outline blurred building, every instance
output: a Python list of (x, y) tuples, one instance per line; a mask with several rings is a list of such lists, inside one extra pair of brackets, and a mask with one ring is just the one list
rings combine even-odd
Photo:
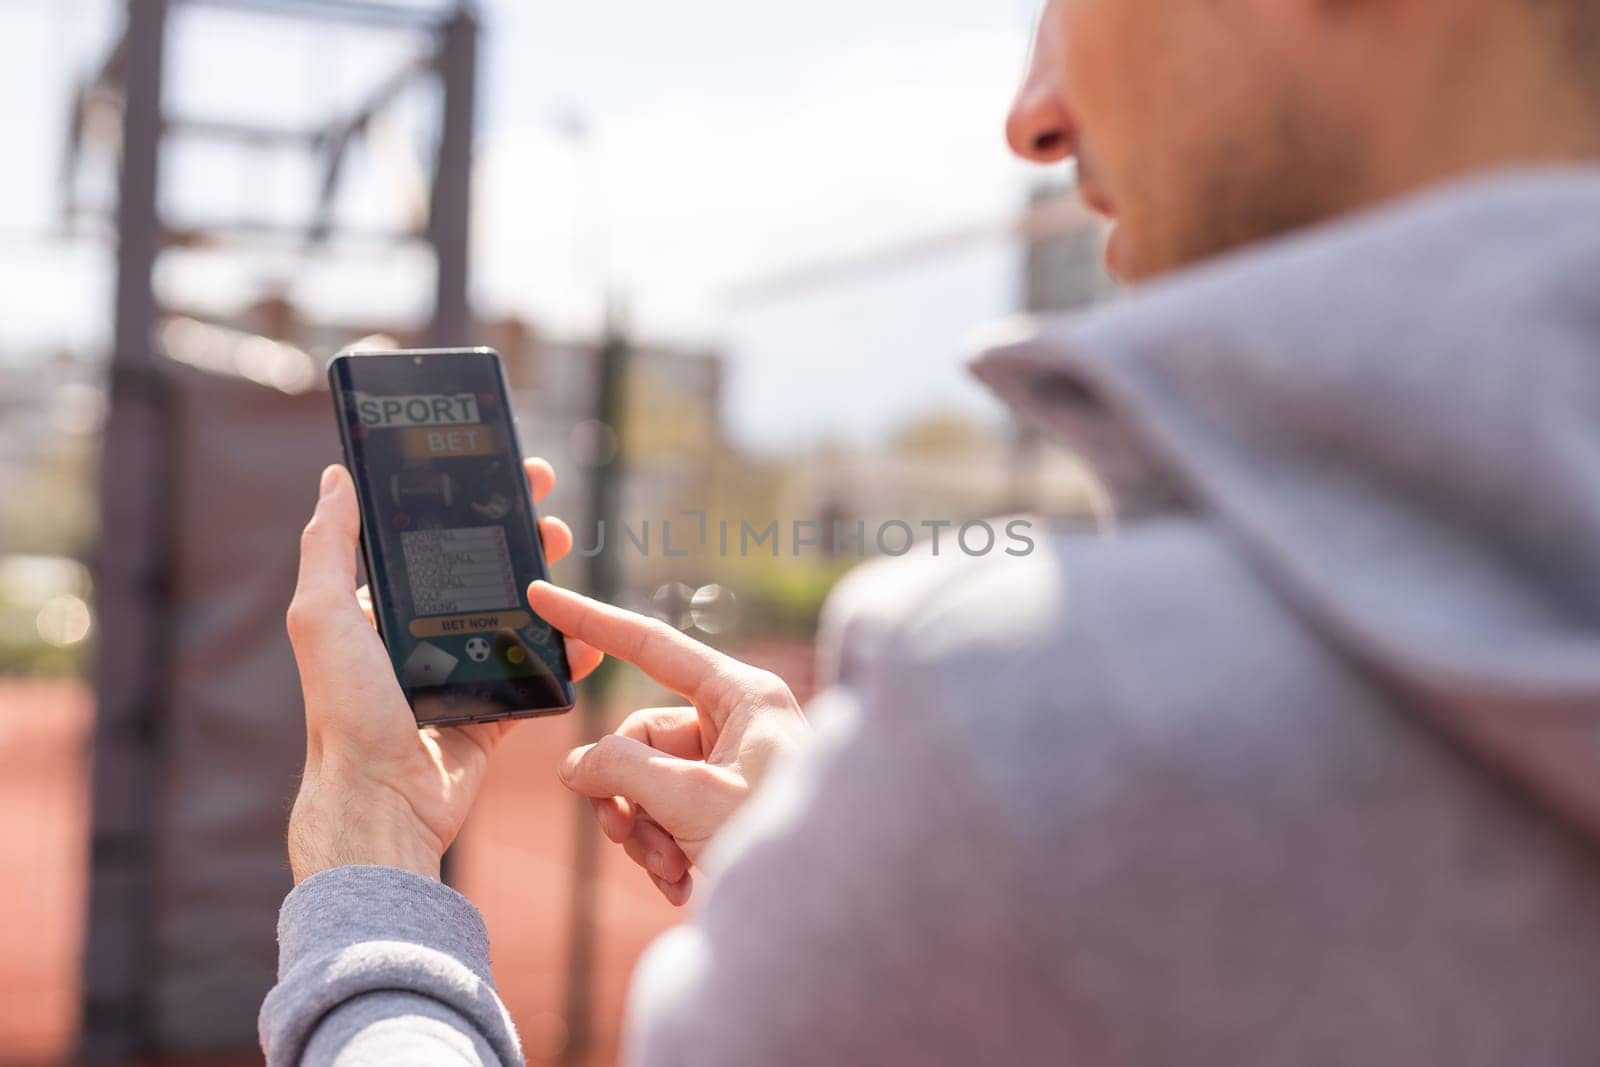
[[(730, 455), (722, 417), (724, 359), (716, 349), (681, 347), (648, 341), (630, 341), (623, 389), (623, 431), (596, 423), (599, 346), (592, 340), (551, 336), (526, 320), (510, 315), (476, 322), (473, 339), (498, 351), (504, 360), (523, 450), (550, 460), (559, 474), (556, 494), (544, 509), (568, 519), (582, 547), (595, 545), (595, 532), (584, 511), (589, 473), (621, 456), (624, 464), (622, 511), (635, 522), (710, 505), (717, 469)], [(335, 352), (347, 347), (416, 347), (426, 345), (424, 326), (378, 322), (308, 321), (287, 299), (273, 294), (223, 319), (207, 322), (193, 316), (169, 317), (161, 335), (167, 354), (178, 362), (299, 392), (326, 388), (322, 367)], [(330, 441), (337, 441), (331, 414), (326, 427)]]
[[(1076, 310), (1110, 298), (1115, 294), (1116, 284), (1103, 267), (1104, 226), (1086, 217), (1076, 225), (1030, 234), (1024, 245), (1023, 308), (1032, 314)], [(1064, 196), (1074, 195), (1069, 188), (1051, 185), (1036, 188), (1030, 196), (1030, 207)]]
[[(1117, 285), (1104, 268), (1105, 225), (1085, 213), (1071, 225), (1043, 228), (1028, 234), (1023, 247), (1022, 310), (1036, 316), (1077, 312), (1116, 297)], [(1123, 520), (1168, 509), (1181, 495), (1181, 488), (1165, 475), (1152, 471), (1133, 441), (1125, 437), (1101, 405), (1089, 397), (1077, 416), (1061, 416), (1079, 421), (1078, 440), (1094, 442), (1093, 469), (1079, 467), (1100, 487), (1095, 495), (1101, 517), (1114, 513)], [(1012, 443), (1012, 464), (1018, 506), (1040, 511), (1049, 470), (1062, 450), (1032, 427), (1017, 426)], [(1033, 210), (1057, 198), (1076, 196), (1071, 186), (1048, 185), (1034, 189), (1029, 204)]]
[[(872, 532), (887, 523), (905, 522), (926, 539), (933, 530), (921, 524), (947, 522), (959, 525), (967, 520), (1000, 517), (1013, 510), (1015, 453), (1005, 435), (981, 424), (949, 415), (932, 415), (905, 427), (889, 446), (881, 450), (829, 449), (794, 467), (786, 483), (781, 513), (823, 520), (828, 527), (837, 519), (851, 533), (863, 521), (868, 532), (867, 554), (876, 553)], [(1028, 494), (1032, 514), (1073, 519), (1092, 518), (1099, 506), (1098, 488), (1078, 461), (1062, 449), (1047, 448), (1034, 457)]]

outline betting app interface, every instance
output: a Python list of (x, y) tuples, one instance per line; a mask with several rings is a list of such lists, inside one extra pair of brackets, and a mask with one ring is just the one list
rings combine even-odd
[(347, 356), (333, 364), (336, 393), (361, 501), (374, 588), (381, 584), (382, 630), (399, 678), (421, 720), (479, 717), (503, 712), (571, 706), (571, 687), (562, 638), (527, 608), (523, 592), (531, 581), (546, 575), (497, 359), (485, 352), (452, 354)]

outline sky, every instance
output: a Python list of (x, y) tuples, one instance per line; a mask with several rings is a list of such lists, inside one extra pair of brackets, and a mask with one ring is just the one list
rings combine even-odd
[[(1014, 214), (1038, 174), (1007, 157), (1000, 131), (1006, 103), (1024, 56), (1034, 0), (822, 0), (776, 5), (723, 0), (578, 4), (487, 2), (474, 191), (474, 300), (484, 313), (520, 312), (560, 333), (592, 329), (605, 290), (619, 293), (639, 334), (722, 349), (729, 361), (727, 422), (739, 442), (764, 452), (806, 447), (821, 440), (879, 440), (915, 414), (940, 409), (992, 415), (995, 409), (961, 369), (971, 331), (1015, 306), (1021, 250), (1002, 240), (893, 271), (752, 303), (729, 299), (742, 284)], [(9, 161), (0, 173), (0, 358), (50, 345), (103, 345), (111, 297), (109, 250), (102, 242), (41, 240), (57, 220), (60, 151), (70, 81), (103, 51), (121, 16), (112, 0), (0, 0), (0, 83)], [(169, 46), (168, 110), (175, 114), (247, 116), (265, 122), (302, 123), (357, 99), (415, 45), (403, 36), (314, 31), (289, 23), (179, 8)], [(380, 320), (424, 314), (431, 267), (416, 251), (345, 255), (304, 270), (289, 256), (164, 256), (157, 286), (170, 300), (222, 310), (275, 283), (322, 315)], [(293, 157), (248, 157), (179, 141), (164, 157), (163, 206), (169, 218), (194, 221), (243, 214), (293, 220), (303, 211), (316, 174)], [(343, 216), (367, 225), (389, 225), (411, 211), (420, 146), (409, 132), (428, 105), (420, 96), (403, 101), (372, 152), (353, 161), (340, 206)], [(87, 175), (84, 197), (105, 201), (110, 172)]]

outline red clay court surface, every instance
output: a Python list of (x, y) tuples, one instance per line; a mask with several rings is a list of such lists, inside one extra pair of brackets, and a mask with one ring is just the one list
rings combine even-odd
[(36, 1063), (60, 1059), (71, 1046), (77, 1012), (76, 973), (81, 942), (87, 839), (87, 772), (91, 706), (86, 689), (74, 683), (0, 681), (0, 813), (0, 895), (0, 1029), (0, 1056), (9, 1062)]
[[(46, 1064), (66, 1061), (74, 1048), (84, 899), (91, 699), (84, 685), (73, 682), (0, 679), (0, 810), (11, 817), (0, 819), (0, 1030), (0, 1064)], [(495, 761), (477, 812), (458, 850), (455, 881), (481, 907), (490, 929), (497, 983), (519, 1027), (529, 1062), (555, 1062), (566, 1040), (565, 981), (571, 863), (578, 804), (555, 780), (553, 770), (562, 752), (579, 741), (576, 715), (526, 725), (511, 734)], [(586, 1064), (613, 1064), (629, 974), (640, 951), (654, 936), (680, 918), (617, 848), (603, 847), (599, 874), (592, 1044)], [(766, 645), (742, 650), (744, 656), (789, 678), (802, 699), (810, 689), (811, 651), (807, 646)], [(251, 1064), (257, 1058), (248, 1054), (229, 1063)]]

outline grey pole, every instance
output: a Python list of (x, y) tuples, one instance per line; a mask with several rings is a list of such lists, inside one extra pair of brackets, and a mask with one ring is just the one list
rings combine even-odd
[(470, 203), (475, 107), (475, 92), (478, 21), (471, 8), (463, 4), (444, 25), (437, 63), (443, 87), (443, 111), (428, 230), (437, 263), (435, 312), (430, 334), (431, 343), (440, 347), (469, 345), (471, 328), (468, 288)]
[[(478, 21), (469, 4), (462, 3), (441, 27), (436, 65), (442, 91), (441, 127), (431, 194), (427, 236), (435, 254), (436, 286), (434, 317), (429, 330), (429, 342), (436, 347), (460, 347), (473, 343), (469, 297), (470, 203), (474, 128)], [(441, 860), (441, 877), (448, 885), (454, 881), (454, 856), (448, 850)]]
[(93, 1060), (120, 1058), (143, 1051), (149, 1044), (146, 992), (153, 968), (149, 905), (165, 653), (164, 537), (166, 409), (155, 353), (156, 305), (151, 274), (161, 238), (157, 213), (163, 54), (169, 0), (127, 0), (125, 98), (117, 219), (118, 243), (113, 345), (110, 363), (110, 405), (101, 470), (102, 517), (98, 561), (98, 650), (89, 895), (80, 1057)]
[[(587, 593), (604, 602), (613, 602), (621, 591), (621, 492), (625, 469), (623, 411), (629, 347), (623, 312), (613, 296), (597, 358), (594, 416), (602, 428), (615, 434), (616, 450), (610, 460), (593, 468), (587, 514), (597, 530), (605, 530), (606, 548), (588, 559)], [(580, 797), (575, 806), (575, 829), (566, 984), (565, 1018), (568, 1037), (559, 1062), (569, 1065), (586, 1063), (592, 1042), (594, 961), (598, 922), (595, 908), (598, 885), (599, 838), (588, 801)], [(608, 697), (616, 666), (609, 658), (588, 681), (580, 706), (582, 741), (597, 740), (607, 727)]]

